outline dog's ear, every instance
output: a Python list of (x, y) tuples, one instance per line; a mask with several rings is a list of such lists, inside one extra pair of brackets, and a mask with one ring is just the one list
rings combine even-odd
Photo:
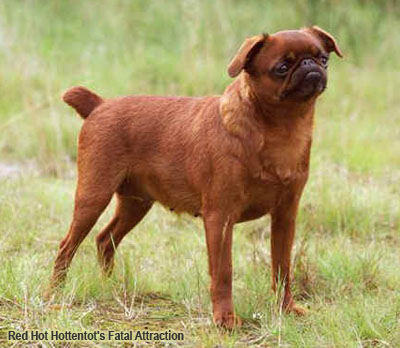
[(334, 37), (329, 33), (325, 31), (317, 26), (313, 26), (305, 29), (307, 32), (316, 37), (320, 40), (327, 52), (329, 53), (333, 51), (340, 57), (344, 57)]
[(263, 34), (248, 38), (245, 40), (234, 57), (231, 61), (229, 65), (227, 70), (230, 77), (236, 77), (242, 70), (246, 68), (255, 56), (260, 50), (264, 44), (268, 36), (267, 34)]

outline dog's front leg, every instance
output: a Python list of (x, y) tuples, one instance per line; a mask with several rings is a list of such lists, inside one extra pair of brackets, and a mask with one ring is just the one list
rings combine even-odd
[(279, 205), (275, 208), (271, 214), (272, 221), (271, 228), (271, 245), (272, 267), (272, 287), (275, 292), (278, 284), (283, 284), (283, 299), (282, 304), (285, 311), (294, 313), (300, 315), (304, 314), (305, 310), (295, 304), (291, 293), (290, 284), (290, 273), (291, 253), (295, 232), (295, 224), (297, 213), (300, 194), (296, 192), (291, 192), (283, 197), (283, 198)]
[(241, 324), (240, 319), (234, 315), (232, 296), (232, 242), (233, 226), (234, 222), (232, 218), (220, 212), (209, 212), (204, 215), (204, 220), (208, 253), (209, 271), (211, 278), (211, 296), (213, 307), (213, 319), (215, 324), (226, 328), (231, 329)]

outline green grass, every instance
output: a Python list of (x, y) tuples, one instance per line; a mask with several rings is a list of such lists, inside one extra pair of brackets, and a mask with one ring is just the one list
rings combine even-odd
[[(396, 1), (348, 0), (310, 1), (246, 1), (242, 0), (196, 1), (32, 1), (0, 1), (0, 164), (15, 163), (24, 173), (19, 177), (0, 177), (0, 345), (9, 345), (3, 338), (8, 328), (119, 330), (146, 328), (154, 330), (171, 329), (184, 332), (186, 347), (400, 347), (400, 188), (400, 106), (398, 94), (400, 87), (400, 4)], [(269, 217), (236, 226), (234, 242), (234, 294), (237, 313), (244, 318), (244, 327), (230, 334), (219, 331), (211, 323), (205, 241), (201, 220), (184, 215), (176, 216), (157, 205), (122, 243), (117, 253), (115, 272), (110, 279), (102, 279), (97, 266), (94, 237), (111, 216), (112, 207), (105, 213), (76, 255), (64, 291), (53, 303), (44, 302), (42, 295), (48, 281), (59, 241), (67, 231), (73, 207), (74, 169), (77, 134), (82, 123), (60, 99), (61, 92), (73, 84), (85, 85), (105, 96), (128, 94), (167, 94), (198, 95), (222, 93), (229, 80), (225, 67), (244, 38), (253, 34), (303, 26), (317, 24), (335, 35), (345, 55), (345, 59), (331, 58), (328, 89), (318, 103), (310, 180), (302, 200), (294, 256), (294, 295), (298, 302), (308, 308), (308, 316), (301, 318), (281, 314), (277, 299), (270, 289)], [(108, 346), (100, 342), (87, 345)]]

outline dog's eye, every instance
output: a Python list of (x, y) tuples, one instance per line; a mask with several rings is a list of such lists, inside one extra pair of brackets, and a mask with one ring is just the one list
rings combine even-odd
[(289, 65), (287, 63), (283, 63), (283, 64), (277, 66), (275, 70), (275, 72), (277, 75), (282, 76), (286, 74), (289, 70)]
[(321, 56), (320, 60), (321, 64), (325, 67), (327, 67), (328, 63), (328, 57), (326, 56)]

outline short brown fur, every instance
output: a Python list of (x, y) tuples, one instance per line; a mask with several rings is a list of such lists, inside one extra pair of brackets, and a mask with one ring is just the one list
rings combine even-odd
[[(295, 222), (300, 198), (308, 176), (315, 101), (326, 85), (326, 66), (322, 56), (334, 51), (342, 54), (332, 36), (316, 27), (293, 31), (285, 31), (270, 35), (261, 35), (247, 39), (228, 67), (229, 75), (238, 77), (225, 91), (223, 95), (197, 98), (186, 97), (132, 96), (104, 100), (84, 87), (72, 87), (64, 96), (64, 101), (73, 107), (85, 120), (79, 136), (78, 155), (78, 178), (73, 219), (68, 233), (61, 243), (51, 282), (51, 290), (62, 282), (76, 250), (115, 194), (117, 203), (114, 217), (97, 237), (98, 254), (104, 272), (111, 273), (115, 249), (124, 237), (145, 215), (155, 200), (176, 211), (202, 216), (206, 232), (214, 323), (230, 328), (241, 323), (235, 315), (232, 300), (232, 272), (231, 249), (234, 224), (271, 214), (272, 220), (271, 243), (273, 288), (278, 280), (284, 283), (284, 310), (302, 314), (303, 310), (295, 305), (290, 290), (290, 256), (295, 230)], [(281, 62), (286, 57), (292, 60), (289, 71), (284, 74)]]

